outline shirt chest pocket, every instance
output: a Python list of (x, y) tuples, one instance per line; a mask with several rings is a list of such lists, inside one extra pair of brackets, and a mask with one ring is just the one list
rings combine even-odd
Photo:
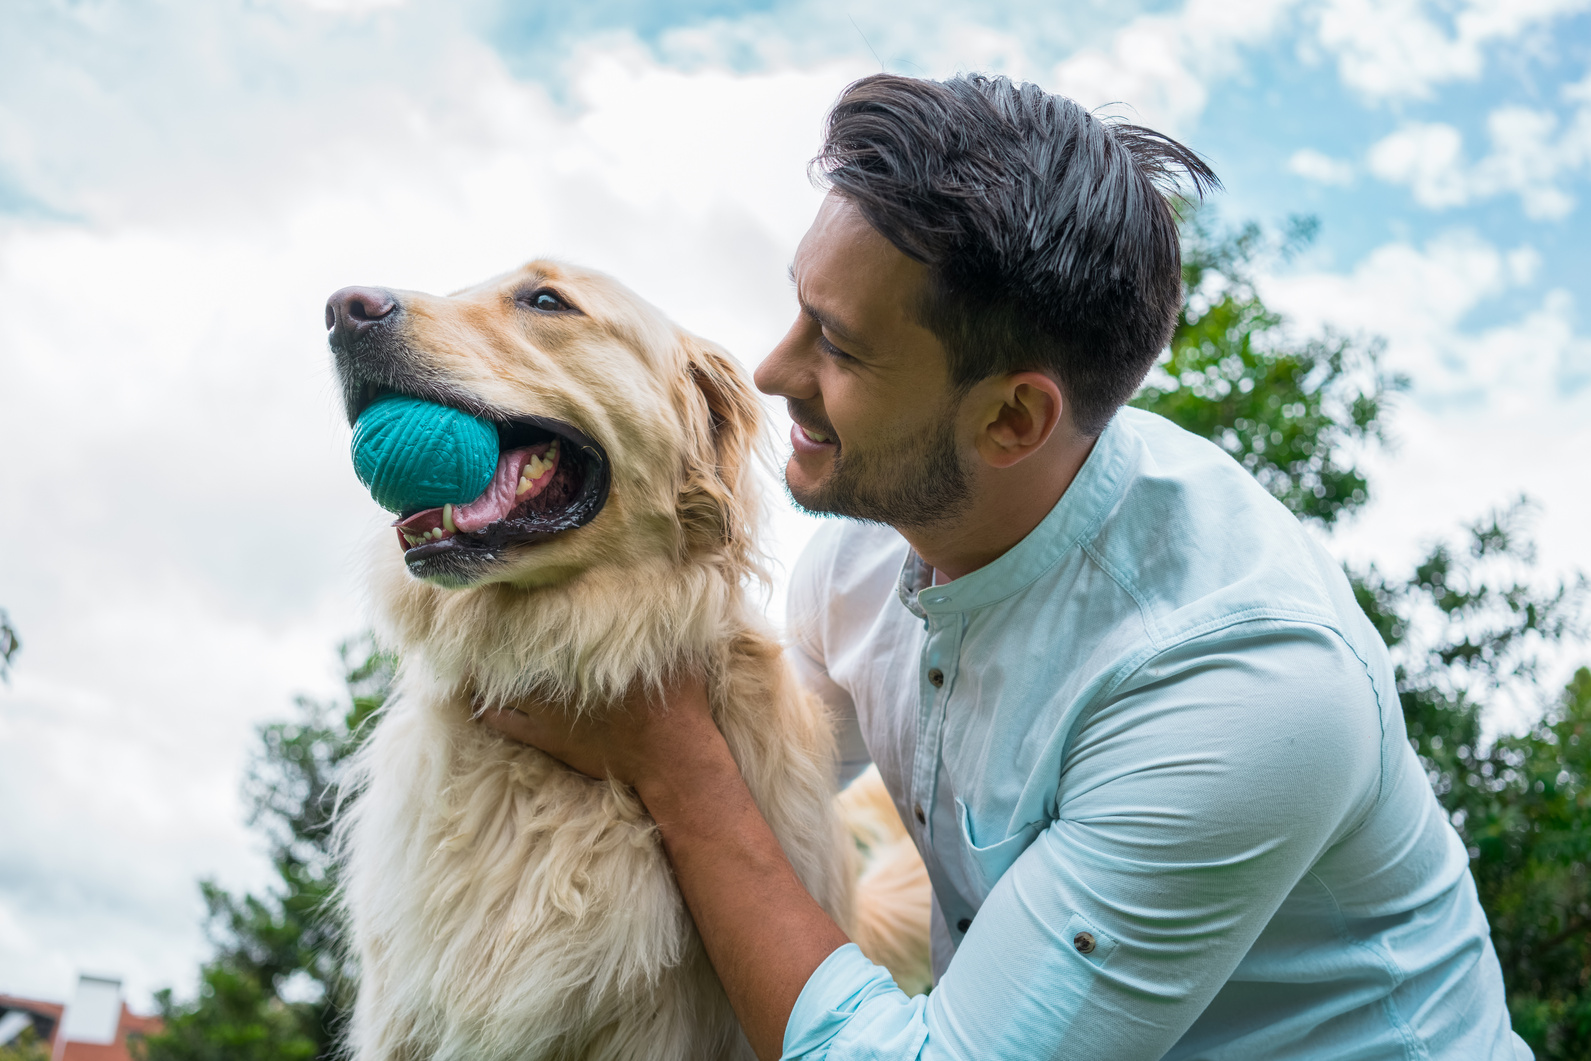
[(980, 904), (993, 886), (1048, 823), (1043, 821), (1033, 822), (1020, 826), (1014, 834), (1000, 835), (1000, 830), (990, 830), (986, 835), (977, 830), (966, 805), (958, 796), (955, 801), (961, 851), (966, 870), (967, 883), (977, 886), (977, 899)]

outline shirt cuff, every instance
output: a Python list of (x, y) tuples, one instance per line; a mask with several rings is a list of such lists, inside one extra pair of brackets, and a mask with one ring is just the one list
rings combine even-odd
[[(839, 1059), (852, 1054), (844, 1045), (865, 1029), (864, 1039), (879, 1038), (865, 1056), (896, 1057), (895, 1050), (877, 1051), (880, 1044), (906, 1048), (900, 1057), (915, 1057), (926, 1032), (922, 1012), (927, 996), (908, 997), (900, 991), (887, 971), (866, 959), (855, 943), (849, 943), (832, 952), (810, 976), (796, 1002), (787, 1023), (781, 1061)], [(915, 1041), (915, 1048), (902, 1039)]]

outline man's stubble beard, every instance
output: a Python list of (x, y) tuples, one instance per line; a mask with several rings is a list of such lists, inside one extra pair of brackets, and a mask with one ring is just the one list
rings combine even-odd
[(961, 516), (971, 501), (971, 480), (961, 458), (951, 417), (947, 415), (936, 424), (912, 437), (893, 444), (849, 454), (837, 447), (829, 474), (812, 490), (798, 493), (786, 476), (786, 490), (797, 506), (814, 515), (844, 517), (902, 528), (924, 528), (950, 522)]

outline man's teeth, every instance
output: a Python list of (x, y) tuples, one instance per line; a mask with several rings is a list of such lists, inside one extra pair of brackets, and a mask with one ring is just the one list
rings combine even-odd
[(557, 461), (559, 443), (556, 439), (549, 447), (543, 456), (533, 456), (524, 466), (516, 488), (516, 497), (525, 493), (532, 487), (534, 483), (554, 467)]
[(808, 437), (815, 442), (826, 443), (831, 440), (828, 434), (813, 429), (803, 428), (803, 430)]

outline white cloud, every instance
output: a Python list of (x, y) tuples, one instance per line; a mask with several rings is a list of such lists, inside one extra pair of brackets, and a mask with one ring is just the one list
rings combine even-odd
[(1468, 202), (1472, 193), (1462, 154), (1462, 137), (1457, 129), (1444, 123), (1420, 123), (1410, 122), (1375, 144), (1369, 153), (1368, 164), (1372, 173), (1386, 181), (1409, 185), (1418, 203), (1433, 208), (1455, 206)]
[(1417, 396), (1437, 403), (1465, 399), (1504, 400), (1508, 394), (1530, 400), (1556, 400), (1561, 370), (1584, 340), (1573, 336), (1570, 296), (1561, 291), (1547, 293), (1538, 309), (1509, 324), (1475, 334), (1465, 323), (1472, 313), (1512, 287), (1528, 282), (1539, 264), (1539, 254), (1527, 244), (1507, 252), (1473, 234), (1455, 230), (1418, 247), (1399, 241), (1379, 247), (1347, 273), (1307, 272), (1271, 279), (1264, 290), (1276, 306), (1302, 325), (1315, 328), (1326, 324), (1387, 338), (1389, 365), (1417, 380)]
[(1347, 331), (1385, 337), (1387, 367), (1410, 374), (1415, 388), (1393, 415), (1395, 446), (1390, 452), (1370, 455), (1374, 504), (1334, 538), (1334, 546), (1350, 556), (1408, 562), (1429, 541), (1524, 492), (1539, 501), (1549, 517), (1537, 524), (1544, 566), (1548, 571), (1587, 567), (1591, 557), (1582, 528), (1591, 523), (1591, 494), (1584, 490), (1582, 463), (1569, 457), (1591, 446), (1591, 338), (1577, 330), (1574, 298), (1557, 287), (1532, 297), (1527, 310), (1478, 328), (1469, 323), (1477, 313), (1494, 312), (1500, 296), (1532, 282), (1541, 260), (1529, 245), (1506, 251), (1473, 235), (1454, 231), (1420, 246), (1397, 241), (1378, 248), (1346, 273), (1311, 271), (1269, 278), (1261, 287), (1268, 302), (1306, 330), (1330, 323)]
[(1505, 255), (1504, 259), (1509, 278), (1514, 285), (1522, 286), (1531, 284), (1538, 274), (1542, 265), (1542, 257), (1536, 249), (1528, 245), (1521, 245)]
[(1370, 171), (1385, 181), (1409, 186), (1417, 202), (1431, 209), (1444, 209), (1503, 194), (1516, 194), (1527, 217), (1551, 221), (1565, 217), (1575, 209), (1576, 200), (1562, 185), (1591, 166), (1591, 78), (1563, 90), (1565, 99), (1578, 105), (1564, 124), (1554, 112), (1517, 106), (1497, 107), (1486, 118), (1491, 151), (1475, 163), (1465, 157), (1462, 134), (1449, 124), (1409, 122), (1371, 147), (1368, 159)]
[(1342, 82), (1371, 99), (1428, 99), (1440, 83), (1477, 79), (1484, 69), (1487, 46), (1514, 39), (1566, 15), (1591, 8), (1589, 0), (1460, 0), (1452, 5), (1423, 0), (1324, 0), (1312, 13), (1320, 45), (1335, 56)]
[(1339, 186), (1347, 186), (1353, 182), (1356, 173), (1351, 162), (1331, 157), (1310, 147), (1296, 150), (1289, 158), (1287, 164), (1288, 171), (1316, 183)]
[(1138, 16), (1103, 45), (1079, 51), (1056, 66), (1047, 86), (1093, 108), (1114, 103), (1127, 104), (1132, 119), (1173, 134), (1188, 130), (1204, 111), (1212, 82), (1237, 71), (1242, 47), (1263, 43), (1277, 32), (1294, 0), (1190, 0), (1174, 13)]
[[(195, 144), (196, 129), (136, 127), (92, 145), (108, 125), (142, 113), (127, 100), (75, 96), (27, 115), (38, 189), (92, 224), (9, 220), (0, 230), (0, 450), (24, 457), (0, 463), (0, 494), (19, 499), (46, 534), (0, 557), (0, 587), (25, 640), (14, 688), (0, 688), (0, 746), (26, 749), (25, 763), (0, 769), (0, 805), (19, 826), (0, 834), (0, 989), (62, 998), (82, 966), (126, 974), (135, 1002), (166, 982), (187, 991), (202, 951), (195, 880), (203, 874), (256, 883), (264, 873), (235, 792), (255, 721), (287, 714), (293, 691), (329, 692), (334, 640), (360, 627), (359, 544), (383, 522), (352, 476), (320, 318), (325, 295), (348, 282), (449, 290), (547, 252), (608, 268), (680, 319), (752, 361), (781, 334), (793, 309), (783, 269), (820, 196), (804, 174), (828, 102), (861, 68), (843, 63), (761, 75), (671, 71), (624, 43), (582, 58), (566, 104), (508, 76), (494, 52), (458, 35), (435, 43), (452, 58), (411, 75), (321, 81), (308, 99), (265, 116), (248, 143)], [(195, 102), (201, 112), (251, 111), (246, 93)], [(808, 530), (800, 516), (781, 515), (775, 531), (793, 549)], [(154, 90), (127, 82), (132, 101)]]

